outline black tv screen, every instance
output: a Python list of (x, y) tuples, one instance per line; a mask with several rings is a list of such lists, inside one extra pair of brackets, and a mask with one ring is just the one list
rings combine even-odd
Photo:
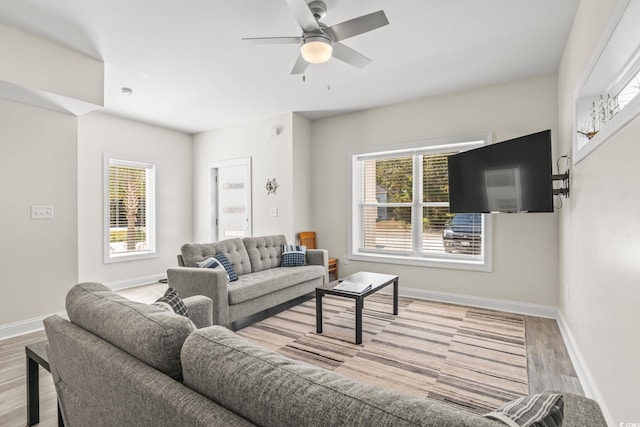
[(449, 192), (450, 212), (455, 213), (522, 212), (553, 212), (553, 191), (551, 149), (551, 130), (540, 132), (462, 152), (448, 157)]

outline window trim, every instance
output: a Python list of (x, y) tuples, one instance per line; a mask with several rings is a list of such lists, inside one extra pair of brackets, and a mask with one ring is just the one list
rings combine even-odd
[[(347, 260), (451, 269), (492, 272), (493, 219), (491, 214), (483, 214), (483, 252), (484, 256), (482, 260), (463, 255), (450, 256), (446, 255), (405, 253), (383, 253), (372, 250), (354, 248), (354, 242), (360, 241), (362, 224), (359, 217), (360, 203), (360, 190), (359, 185), (361, 181), (359, 163), (363, 158), (371, 159), (386, 158), (410, 154), (433, 154), (444, 151), (457, 150), (463, 151), (492, 143), (492, 133), (487, 133), (458, 137), (440, 138), (428, 140), (422, 140), (398, 145), (371, 147), (352, 151), (349, 155), (349, 194), (347, 230)], [(415, 197), (410, 206), (423, 204)], [(414, 182), (414, 193), (416, 190), (415, 186), (423, 184)], [(412, 230), (416, 233), (416, 229), (412, 223)]]
[[(157, 213), (156, 209), (157, 191), (157, 168), (156, 164), (148, 160), (130, 156), (110, 153), (103, 153), (103, 262), (107, 264), (130, 261), (154, 258), (158, 258), (156, 243), (156, 219)], [(128, 253), (110, 254), (110, 211), (109, 188), (109, 170), (112, 162), (121, 165), (145, 168), (148, 172), (149, 176), (146, 188), (147, 197), (145, 222), (146, 226), (146, 235), (149, 242), (149, 249), (144, 251), (138, 251), (134, 253)]]

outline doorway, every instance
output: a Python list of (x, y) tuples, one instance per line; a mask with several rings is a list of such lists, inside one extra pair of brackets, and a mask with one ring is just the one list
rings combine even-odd
[(240, 238), (252, 235), (251, 204), (251, 157), (210, 163), (211, 189), (211, 238), (213, 242), (231, 238)]

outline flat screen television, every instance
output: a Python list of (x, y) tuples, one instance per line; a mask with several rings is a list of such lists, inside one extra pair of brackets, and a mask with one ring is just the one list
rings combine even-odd
[(455, 213), (524, 212), (553, 212), (553, 190), (551, 148), (551, 130), (540, 132), (462, 152), (448, 157), (449, 192), (450, 212)]

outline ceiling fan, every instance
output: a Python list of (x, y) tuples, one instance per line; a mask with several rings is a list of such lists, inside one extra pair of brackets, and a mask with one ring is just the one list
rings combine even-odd
[(307, 4), (305, 0), (286, 0), (296, 20), (302, 29), (302, 35), (298, 37), (274, 37), (242, 38), (243, 41), (262, 44), (297, 44), (301, 45), (301, 51), (290, 74), (303, 74), (309, 63), (316, 64), (323, 63), (333, 57), (356, 67), (363, 68), (371, 62), (369, 58), (342, 43), (342, 40), (379, 28), (389, 23), (383, 10), (358, 17), (329, 27), (319, 21), (327, 14), (327, 7), (325, 1), (315, 0)]

